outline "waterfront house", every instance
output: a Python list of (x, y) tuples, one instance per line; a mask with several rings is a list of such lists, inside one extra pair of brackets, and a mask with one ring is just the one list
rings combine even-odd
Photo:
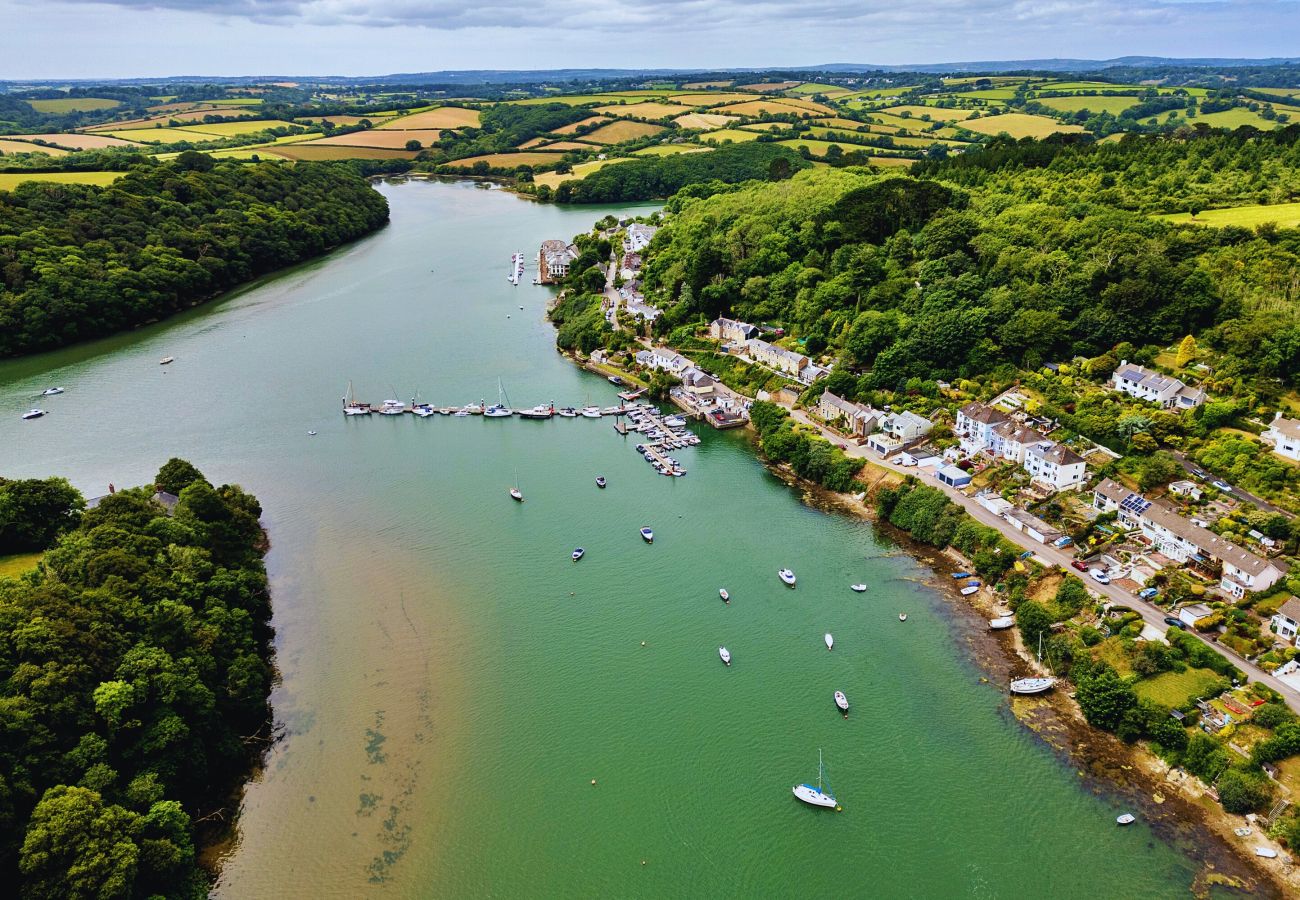
[(963, 488), (971, 483), (972, 477), (969, 473), (956, 466), (951, 465), (947, 465), (940, 468), (936, 471), (935, 476), (940, 482), (955, 488)]
[(654, 322), (663, 312), (656, 307), (637, 300), (629, 300), (624, 303), (626, 311), (630, 314), (647, 322)]
[(755, 338), (748, 341), (747, 347), (750, 357), (759, 363), (777, 371), (798, 379), (800, 374), (809, 363), (808, 357), (769, 343), (760, 339)]
[(1094, 508), (1104, 512), (1117, 511), (1120, 524), (1127, 528), (1139, 530), (1152, 544), (1156, 551), (1179, 563), (1194, 562), (1206, 567), (1216, 563), (1220, 570), (1219, 588), (1236, 599), (1242, 599), (1247, 593), (1266, 590), (1283, 578), (1289, 568), (1283, 561), (1261, 557), (1184, 518), (1167, 501), (1149, 499), (1110, 479), (1103, 479), (1094, 490)]
[(955, 429), (962, 451), (969, 456), (973, 456), (986, 449), (993, 447), (995, 440), (993, 432), (994, 428), (1010, 421), (1009, 416), (1002, 412), (984, 404), (973, 401), (966, 404), (958, 410)]
[[(650, 351), (649, 361), (645, 363), (648, 367), (665, 371), (675, 375), (679, 375), (693, 364), (690, 360), (670, 349), (661, 347), (657, 347)], [(641, 356), (638, 352), (638, 361)]]
[(1124, 359), (1112, 375), (1111, 382), (1114, 389), (1139, 399), (1158, 404), (1163, 407), (1182, 410), (1194, 408), (1204, 403), (1206, 398), (1204, 391), (1188, 386), (1179, 379), (1164, 375), (1136, 364), (1131, 364)]
[(1285, 641), (1294, 645), (1300, 632), (1300, 599), (1293, 596), (1284, 602), (1270, 621), (1272, 629)]
[(897, 413), (892, 413), (884, 417), (880, 423), (880, 428), (902, 442), (907, 443), (917, 440), (930, 432), (934, 425), (926, 418), (910, 411), (904, 411)]
[(1266, 441), (1273, 445), (1273, 452), (1292, 460), (1300, 461), (1300, 421), (1283, 418), (1280, 412), (1275, 415), (1269, 427), (1261, 436)]
[(875, 430), (879, 420), (879, 415), (873, 408), (848, 401), (828, 390), (823, 393), (816, 408), (817, 415), (827, 423), (842, 422), (841, 430), (848, 434), (859, 437), (863, 437)]
[(867, 436), (867, 446), (881, 456), (886, 457), (901, 450), (904, 442), (886, 432), (879, 432)]
[(681, 373), (681, 379), (684, 389), (698, 401), (712, 398), (715, 392), (716, 381), (709, 375), (692, 366)]
[(579, 253), (576, 247), (561, 240), (544, 240), (541, 245), (539, 260), (539, 280), (544, 284), (556, 283), (562, 279), (568, 274), (571, 263), (578, 258)]
[(634, 358), (637, 365), (648, 368), (652, 366), (652, 361), (654, 357), (653, 353), (648, 350), (641, 350), (636, 352)]
[(744, 343), (759, 336), (760, 332), (757, 327), (751, 324), (727, 318), (719, 317), (712, 322), (709, 327), (710, 337), (720, 341)]
[(1198, 603), (1185, 606), (1180, 609), (1178, 613), (1178, 619), (1189, 627), (1195, 627), (1196, 623), (1201, 620), (1213, 615), (1214, 611), (1207, 605), (1202, 603)]
[(1086, 464), (1082, 457), (1063, 445), (1052, 441), (1044, 440), (1028, 447), (1025, 451), (1023, 465), (1033, 480), (1042, 483), (1055, 491), (1070, 490), (1081, 486), (1086, 480)]

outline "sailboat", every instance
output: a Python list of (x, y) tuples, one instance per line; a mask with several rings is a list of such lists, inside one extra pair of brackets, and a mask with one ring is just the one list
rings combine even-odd
[(347, 393), (343, 399), (343, 410), (346, 416), (368, 415), (372, 412), (369, 403), (360, 403), (356, 402), (353, 394), (353, 386), (351, 381), (349, 381)]
[(524, 498), (518, 486), (518, 475), (516, 470), (515, 486), (511, 488), (509, 492), (511, 497), (518, 502), (523, 502)]
[(729, 667), (731, 664), (731, 656), (728, 650), (724, 645), (719, 648), (719, 655), (723, 662)]
[(729, 604), (730, 599), (730, 595), (728, 591), (724, 588), (719, 588), (719, 594), (721, 598), (724, 602)]
[(486, 408), (483, 412), (483, 416), (494, 418), (511, 416), (513, 413), (509, 405), (509, 402), (500, 379), (498, 379), (498, 402), (492, 406)]
[(834, 641), (833, 636), (830, 632), (824, 634), (824, 641), (828, 650), (833, 649)]
[(829, 785), (824, 791), (823, 787), (824, 769), (822, 759), (822, 752), (819, 748), (819, 772), (816, 787), (805, 783), (793, 787), (793, 793), (796, 798), (810, 805), (839, 809), (837, 801), (833, 794), (829, 792)]

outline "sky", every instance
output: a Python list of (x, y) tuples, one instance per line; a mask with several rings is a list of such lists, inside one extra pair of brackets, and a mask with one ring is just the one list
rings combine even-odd
[(1208, 57), (1300, 56), (1300, 0), (889, 0), (431, 0), (94, 0), (0, 0), (0, 79), (80, 79), (182, 75), (370, 75), (455, 69), (807, 67), (830, 62), (892, 64), (1061, 57), (1102, 59), (1125, 55)]

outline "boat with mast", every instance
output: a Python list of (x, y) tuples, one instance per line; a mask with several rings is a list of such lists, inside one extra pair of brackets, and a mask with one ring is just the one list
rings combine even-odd
[(792, 790), (795, 797), (805, 803), (815, 806), (840, 809), (836, 799), (829, 789), (829, 784), (823, 789), (824, 771), (821, 749), (819, 747), (819, 770), (816, 788), (807, 783), (794, 786)]
[(347, 392), (343, 399), (343, 411), (347, 416), (370, 415), (372, 411), (369, 403), (360, 403), (356, 401), (353, 392), (353, 384), (349, 380)]
[(522, 493), (519, 488), (518, 483), (518, 473), (516, 468), (515, 477), (515, 485), (509, 491), (511, 497), (518, 502), (523, 502), (524, 498)]
[(486, 417), (493, 418), (510, 417), (513, 413), (509, 405), (509, 401), (500, 379), (498, 379), (498, 402), (492, 406), (485, 408), (482, 414)]

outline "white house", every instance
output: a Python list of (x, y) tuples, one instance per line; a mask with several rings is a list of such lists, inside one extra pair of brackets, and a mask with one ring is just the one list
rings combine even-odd
[(683, 386), (687, 392), (700, 399), (712, 397), (715, 391), (716, 382), (711, 376), (692, 366), (682, 372), (681, 377)]
[(1297, 644), (1297, 637), (1300, 633), (1300, 600), (1293, 596), (1284, 602), (1270, 621), (1273, 629), (1282, 639), (1291, 644)]
[(1151, 541), (1157, 551), (1180, 563), (1195, 559), (1200, 562), (1218, 562), (1221, 567), (1220, 589), (1239, 600), (1248, 592), (1263, 591), (1277, 583), (1288, 571), (1288, 565), (1280, 560), (1266, 559), (1228, 541), (1183, 517), (1167, 501), (1149, 499), (1110, 479), (1103, 479), (1094, 490), (1094, 507), (1102, 512), (1117, 511), (1119, 520), (1126, 528), (1136, 528)]
[(627, 300), (624, 306), (627, 312), (632, 315), (649, 322), (652, 322), (662, 314), (661, 310), (654, 306), (633, 300)]
[(664, 370), (676, 375), (680, 374), (692, 365), (691, 361), (685, 357), (667, 348), (657, 347), (650, 351), (641, 351), (636, 354), (637, 362), (650, 368)]
[(956, 421), (956, 431), (962, 451), (969, 456), (973, 456), (985, 449), (993, 447), (995, 440), (993, 432), (994, 428), (1010, 421), (1009, 416), (1002, 412), (984, 404), (972, 401), (966, 404), (958, 410)]
[(1011, 421), (1005, 421), (991, 428), (993, 442), (990, 449), (995, 455), (1024, 465), (1029, 448), (1046, 440), (1045, 436), (1030, 427)]
[(755, 338), (749, 340), (747, 345), (749, 354), (754, 360), (779, 372), (783, 372), (794, 378), (798, 378), (801, 372), (809, 363), (809, 359), (805, 356), (769, 343), (760, 339)]
[(1164, 375), (1136, 364), (1123, 360), (1110, 379), (1114, 389), (1146, 401), (1156, 403), (1166, 408), (1189, 409), (1204, 404), (1206, 397), (1204, 391), (1188, 386), (1178, 379)]
[(1023, 466), (1033, 479), (1049, 486), (1056, 491), (1069, 490), (1081, 486), (1086, 480), (1086, 463), (1081, 457), (1068, 448), (1056, 442), (1044, 440), (1028, 447), (1025, 451)]
[(1203, 491), (1195, 482), (1188, 480), (1175, 481), (1169, 485), (1169, 492), (1175, 495), (1187, 497), (1194, 501), (1199, 501), (1203, 495)]
[(1279, 411), (1272, 421), (1269, 427), (1260, 437), (1271, 443), (1275, 453), (1293, 460), (1300, 461), (1300, 421), (1283, 418)]
[(881, 429), (904, 443), (916, 440), (932, 431), (933, 424), (927, 419), (915, 413), (908, 411), (888, 414), (880, 423)]
[(709, 330), (710, 336), (717, 340), (743, 343), (758, 337), (760, 332), (757, 326), (747, 323), (727, 318), (719, 317), (710, 324)]
[(638, 253), (646, 248), (657, 231), (658, 227), (638, 223), (634, 223), (627, 226), (625, 231), (624, 248), (624, 253)]
[(552, 283), (558, 281), (567, 275), (571, 263), (576, 260), (579, 254), (576, 247), (561, 240), (544, 240), (540, 247), (539, 268), (539, 280), (543, 283)]
[(1196, 622), (1209, 616), (1213, 615), (1213, 610), (1206, 604), (1199, 603), (1182, 607), (1179, 611), (1178, 615), (1178, 619), (1186, 625), (1190, 627), (1195, 627)]

